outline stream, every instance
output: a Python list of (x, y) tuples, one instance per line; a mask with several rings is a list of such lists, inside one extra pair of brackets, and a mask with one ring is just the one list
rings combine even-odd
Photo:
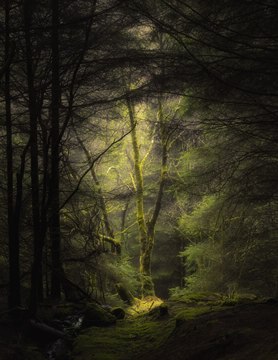
[(47, 360), (65, 360), (69, 358), (71, 350), (73, 338), (77, 336), (81, 328), (83, 320), (83, 315), (78, 314), (76, 315), (72, 315), (67, 317), (63, 320), (56, 321), (51, 325), (55, 328), (65, 333), (65, 336), (62, 338), (60, 338), (48, 345), (45, 354)]

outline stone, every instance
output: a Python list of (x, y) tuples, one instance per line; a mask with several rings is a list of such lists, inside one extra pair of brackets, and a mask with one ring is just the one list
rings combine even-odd
[(125, 309), (123, 309), (119, 307), (115, 307), (117, 308), (113, 308), (111, 311), (112, 315), (113, 315), (118, 319), (124, 319), (126, 314), (124, 310)]
[(85, 327), (95, 326), (100, 327), (104, 327), (109, 326), (115, 324), (117, 318), (108, 311), (99, 305), (93, 303), (88, 305), (85, 311), (82, 326)]

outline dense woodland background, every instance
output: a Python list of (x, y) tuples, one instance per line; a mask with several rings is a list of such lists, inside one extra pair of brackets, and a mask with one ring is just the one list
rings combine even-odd
[(73, 301), (86, 296), (106, 303), (124, 289), (138, 296), (156, 295), (166, 298), (170, 292), (177, 295), (187, 291), (214, 291), (231, 295), (242, 292), (277, 297), (278, 285), (277, 199), (278, 191), (278, 92), (278, 6), (275, 0), (260, 1), (144, 0), (125, 1), (121, 0), (6, 0), (1, 2), (0, 15), (1, 88), (0, 117), (0, 179), (0, 211), (1, 215), (0, 278), (1, 293), (11, 309), (20, 305), (28, 306), (32, 314), (36, 314), (38, 304), (46, 299)]

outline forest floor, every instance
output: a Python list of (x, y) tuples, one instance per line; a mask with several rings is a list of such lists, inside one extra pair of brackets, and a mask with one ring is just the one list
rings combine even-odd
[[(82, 330), (74, 340), (70, 357), (63, 355), (58, 360), (192, 360), (278, 360), (278, 303), (274, 300), (252, 300), (248, 299), (236, 301), (219, 299), (217, 295), (203, 296), (196, 295), (190, 298), (167, 301), (168, 313), (166, 313), (157, 302), (158, 308), (152, 299), (144, 304), (144, 311), (130, 311), (126, 318), (109, 327), (91, 327)], [(41, 351), (41, 344), (24, 339), (24, 329), (21, 323), (17, 323), (6, 321), (0, 319), (0, 360), (41, 360), (46, 358)]]
[(191, 302), (175, 301), (168, 302), (169, 314), (161, 316), (154, 309), (150, 312), (118, 321), (117, 325), (107, 328), (98, 328), (94, 327), (83, 331), (76, 339), (73, 350), (73, 360), (191, 360), (274, 360), (278, 360), (278, 304), (274, 301), (234, 301), (218, 302), (213, 299), (197, 299)]

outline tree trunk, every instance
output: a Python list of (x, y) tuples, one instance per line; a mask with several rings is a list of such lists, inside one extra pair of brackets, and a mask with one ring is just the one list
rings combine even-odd
[(5, 0), (5, 62), (8, 64), (5, 70), (5, 101), (6, 123), (6, 142), (7, 164), (7, 202), (8, 216), (9, 260), (9, 297), (8, 301), (10, 309), (20, 305), (21, 300), (20, 297), (20, 275), (19, 252), (19, 235), (14, 228), (14, 193), (13, 184), (14, 180), (13, 175), (13, 153), (12, 130), (11, 98), (10, 89), (10, 65), (9, 61), (11, 48), (10, 35), (10, 0)]
[(50, 188), (51, 192), (50, 199), (50, 235), (51, 241), (52, 261), (51, 284), (51, 297), (59, 300), (61, 296), (61, 246), (60, 223), (60, 198), (59, 189), (60, 185), (59, 170), (59, 117), (60, 95), (59, 61), (59, 0), (51, 0), (52, 20), (52, 40), (51, 44), (52, 48), (52, 92), (51, 115), (51, 173)]
[(40, 268), (42, 261), (42, 257), (43, 243), (40, 234), (40, 218), (39, 185), (38, 160), (38, 143), (37, 120), (37, 108), (34, 81), (34, 75), (32, 53), (31, 32), (32, 16), (32, 12), (34, 4), (34, 1), (26, 0), (24, 3), (24, 18), (25, 38), (26, 60), (26, 67), (28, 91), (28, 102), (29, 115), (30, 137), (31, 159), (31, 185), (32, 209), (33, 231), (33, 257), (31, 281), (31, 288), (30, 311), (33, 315), (36, 315), (39, 291), (42, 283)]
[[(104, 226), (107, 234), (109, 238), (115, 240), (114, 232), (110, 223), (107, 209), (104, 196), (101, 187), (101, 185), (96, 174), (94, 167), (93, 166), (90, 170), (93, 179), (97, 188), (97, 192), (99, 204), (102, 212)], [(89, 166), (90, 166), (91, 162), (91, 156), (89, 152), (81, 139), (80, 139), (78, 135), (77, 134), (77, 139), (79, 144), (84, 152)], [(116, 247), (115, 245), (116, 241), (114, 241), (114, 245), (112, 242), (111, 248), (111, 252), (116, 252), (119, 256), (121, 253), (121, 246), (120, 242)]]
[(131, 100), (127, 97), (127, 105), (129, 114), (130, 124), (133, 129), (131, 133), (134, 159), (134, 167), (136, 191), (137, 209), (137, 220), (139, 228), (140, 238), (140, 267), (141, 283), (142, 297), (155, 295), (154, 286), (152, 279), (151, 268), (152, 251), (153, 251), (155, 232), (155, 228), (161, 208), (163, 195), (167, 174), (168, 145), (169, 135), (166, 131), (163, 115), (162, 102), (161, 98), (158, 99), (158, 111), (157, 122), (159, 126), (162, 153), (161, 158), (161, 165), (159, 187), (152, 215), (149, 221), (146, 222), (144, 208), (144, 189), (142, 167), (142, 162), (140, 159), (140, 152), (137, 138), (136, 125), (133, 106)]
[(140, 268), (139, 268), (141, 279), (141, 292), (143, 297), (155, 294), (154, 290), (154, 286), (151, 275), (151, 259), (152, 249), (153, 245), (149, 242), (154, 240), (150, 238), (149, 239), (147, 226), (145, 218), (144, 207), (144, 190), (142, 168), (140, 158), (140, 154), (138, 142), (137, 138), (136, 123), (134, 113), (133, 105), (128, 96), (127, 98), (127, 104), (131, 129), (133, 129), (131, 133), (134, 161), (134, 168), (136, 191), (137, 219), (139, 229), (140, 243)]

